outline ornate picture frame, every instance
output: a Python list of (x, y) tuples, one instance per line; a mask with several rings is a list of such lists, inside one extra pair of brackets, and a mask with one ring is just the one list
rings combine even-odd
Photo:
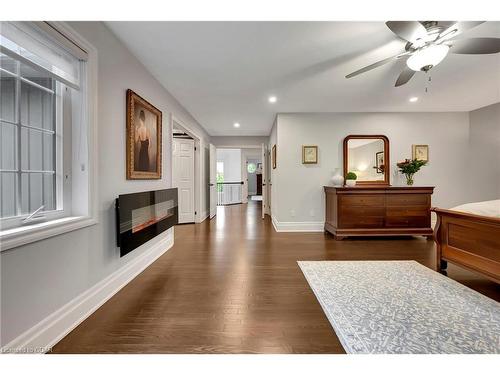
[(305, 164), (317, 164), (318, 162), (318, 146), (314, 145), (303, 145), (302, 148), (302, 163)]
[(162, 112), (132, 90), (128, 89), (126, 95), (126, 179), (161, 179), (162, 175)]
[(424, 161), (429, 162), (429, 146), (427, 145), (412, 145), (412, 159), (416, 159)]

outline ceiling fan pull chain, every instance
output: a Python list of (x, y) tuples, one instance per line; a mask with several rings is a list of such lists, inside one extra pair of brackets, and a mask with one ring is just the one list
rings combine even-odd
[(432, 79), (429, 73), (427, 71), (426, 74), (429, 74), (427, 81), (427, 83), (425, 89), (425, 93), (428, 93), (429, 89), (430, 84), (431, 86), (432, 80)]

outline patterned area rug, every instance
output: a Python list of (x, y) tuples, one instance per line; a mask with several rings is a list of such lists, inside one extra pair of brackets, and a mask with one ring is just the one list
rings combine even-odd
[(346, 351), (351, 353), (500, 353), (500, 304), (414, 261), (300, 261), (298, 263)]

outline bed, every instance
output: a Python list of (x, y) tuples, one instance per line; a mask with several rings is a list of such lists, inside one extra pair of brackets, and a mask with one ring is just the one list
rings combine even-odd
[(434, 236), (437, 246), (436, 270), (446, 274), (447, 262), (452, 263), (479, 273), (500, 284), (500, 200), (489, 201), (465, 204), (451, 209), (431, 208), (437, 214), (437, 221), (434, 231)]

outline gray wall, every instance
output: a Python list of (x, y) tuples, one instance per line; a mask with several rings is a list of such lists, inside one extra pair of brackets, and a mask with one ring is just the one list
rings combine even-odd
[[(98, 65), (98, 216), (99, 224), (7, 251), (1, 253), (1, 344), (4, 345), (95, 284), (141, 254), (159, 240), (165, 237), (165, 233), (122, 258), (119, 257), (119, 250), (115, 245), (115, 226), (113, 201), (118, 194), (166, 188), (171, 187), (171, 135), (170, 116), (171, 112), (209, 141), (209, 136), (172, 95), (168, 93), (102, 23), (92, 22), (79, 22), (69, 24), (98, 49), (99, 58)], [(159, 108), (163, 113), (163, 168), (161, 180), (127, 181), (125, 175), (125, 94), (129, 87)]]
[(498, 103), (470, 112), (470, 156), (468, 168), (464, 173), (468, 176), (470, 201), (474, 201), (500, 199), (500, 103)]
[[(415, 185), (430, 185), (436, 187), (432, 204), (443, 207), (452, 207), (468, 200), (467, 177), (469, 138), (469, 114), (465, 112), (458, 113), (348, 113), (278, 114), (276, 134), (277, 142), (277, 168), (273, 172), (273, 184), (272, 213), (279, 222), (324, 222), (324, 200), (323, 185), (331, 185), (331, 178), (335, 168), (342, 168), (342, 144), (344, 137), (350, 134), (382, 134), (388, 136), (390, 143), (390, 151), (391, 183), (395, 185), (404, 183), (404, 178), (397, 172), (396, 163), (411, 156), (412, 144), (428, 144), (430, 149), (430, 163), (415, 176)], [(305, 144), (319, 145), (319, 164), (302, 165), (301, 146)], [(274, 128), (271, 137), (275, 137)]]

